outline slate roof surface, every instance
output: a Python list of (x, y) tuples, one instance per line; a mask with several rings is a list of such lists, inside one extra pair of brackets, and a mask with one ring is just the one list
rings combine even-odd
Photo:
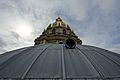
[(23, 79), (30, 80), (52, 80), (56, 79), (63, 80), (120, 80), (120, 54), (115, 53), (107, 50), (92, 46), (84, 45), (77, 45), (75, 49), (66, 49), (64, 45), (64, 44), (42, 44), (34, 46), (23, 48), (5, 53), (0, 55), (0, 80), (8, 80), (6, 79), (14, 80), (19, 79), (19, 80)]

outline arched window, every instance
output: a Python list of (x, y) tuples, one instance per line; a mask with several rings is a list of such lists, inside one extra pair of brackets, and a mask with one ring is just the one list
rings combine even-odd
[(52, 34), (55, 34), (56, 30), (54, 28), (52, 31)]
[(66, 30), (63, 30), (63, 34), (66, 34)]
[(60, 40), (59, 44), (63, 44), (62, 40), (61, 42)]

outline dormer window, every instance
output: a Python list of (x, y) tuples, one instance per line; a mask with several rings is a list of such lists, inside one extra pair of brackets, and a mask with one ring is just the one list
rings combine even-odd
[(52, 31), (52, 34), (55, 34), (56, 30), (54, 28)]
[(66, 34), (66, 30), (64, 28), (63, 33), (64, 34)]

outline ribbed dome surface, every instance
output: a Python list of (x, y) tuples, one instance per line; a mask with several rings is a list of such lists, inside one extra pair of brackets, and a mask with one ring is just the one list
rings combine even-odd
[(28, 47), (12, 51), (5, 53), (0, 55), (0, 79), (2, 80), (6, 79), (5, 80), (9, 79), (12, 80), (20, 79), (33, 80), (43, 80), (41, 79), (47, 80), (51, 79), (70, 80), (120, 80), (120, 55), (103, 49), (91, 46), (83, 45), (77, 45), (75, 49), (66, 49), (64, 46), (64, 44), (40, 44), (42, 45), (31, 46), (33, 47)]

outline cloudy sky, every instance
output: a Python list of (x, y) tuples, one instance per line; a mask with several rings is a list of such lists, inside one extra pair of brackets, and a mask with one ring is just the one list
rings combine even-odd
[(0, 0), (0, 53), (16, 49), (23, 47), (30, 46), (34, 45), (34, 41), (35, 37), (39, 36), (43, 30), (47, 27), (49, 23), (51, 23), (55, 20), (57, 16), (61, 16), (64, 21), (69, 25), (82, 40), (84, 45), (91, 45), (107, 49), (115, 52), (120, 53), (120, 0)]

